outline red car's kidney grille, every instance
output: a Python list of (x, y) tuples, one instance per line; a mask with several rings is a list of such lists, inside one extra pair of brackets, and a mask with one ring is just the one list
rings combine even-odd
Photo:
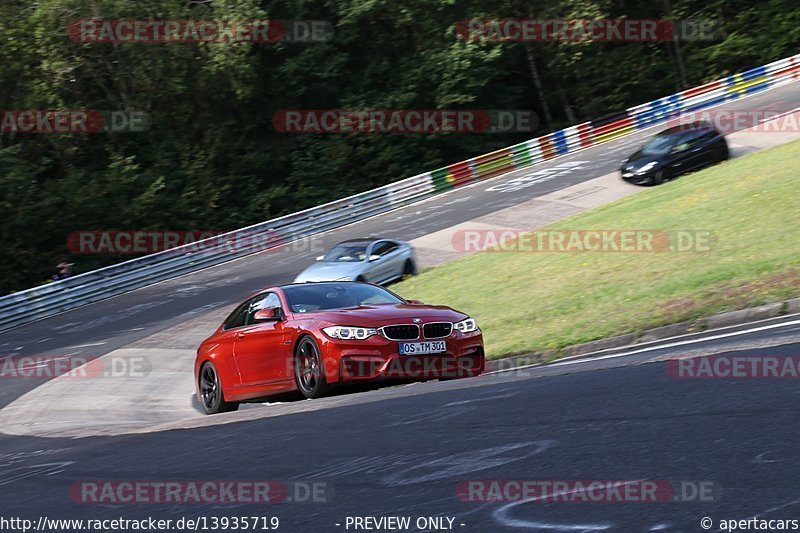
[(423, 334), (426, 339), (430, 339), (443, 338), (449, 336), (452, 332), (452, 323), (446, 322), (435, 322), (433, 323), (428, 323), (423, 326)]
[(381, 328), (385, 337), (390, 340), (414, 340), (419, 338), (419, 325), (392, 325), (390, 326), (385, 326)]

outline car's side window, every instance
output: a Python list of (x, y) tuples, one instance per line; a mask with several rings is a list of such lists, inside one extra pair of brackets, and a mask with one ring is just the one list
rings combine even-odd
[(699, 137), (699, 141), (705, 142), (708, 141), (712, 140), (717, 137), (717, 133), (714, 131), (708, 131), (704, 133)]
[(398, 249), (399, 245), (398, 243), (391, 241), (387, 241), (387, 246), (382, 255), (385, 255), (394, 251)]
[(228, 317), (223, 324), (223, 330), (227, 330), (245, 325), (246, 313), (250, 300), (248, 300), (235, 309)]
[(281, 307), (279, 297), (274, 293), (263, 293), (251, 299), (247, 308), (245, 324), (250, 325), (254, 323), (254, 316), (256, 312), (263, 309)]
[(378, 241), (371, 246), (370, 252), (369, 254), (371, 259), (374, 256), (380, 256), (382, 252), (383, 248), (385, 244), (385, 241)]
[(691, 137), (683, 137), (678, 144), (673, 147), (672, 152), (675, 153), (681, 153), (689, 149), (692, 144)]
[(711, 138), (713, 138), (714, 134), (713, 132), (701, 130), (701, 131), (696, 132), (687, 140), (690, 147), (694, 147)]
[(398, 244), (391, 241), (380, 241), (374, 245), (371, 252), (371, 255), (383, 256), (398, 248)]

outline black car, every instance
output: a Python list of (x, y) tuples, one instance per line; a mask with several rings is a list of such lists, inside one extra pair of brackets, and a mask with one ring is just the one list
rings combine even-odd
[(726, 160), (729, 156), (729, 150), (724, 136), (708, 123), (697, 122), (670, 128), (656, 135), (643, 147), (622, 162), (621, 172), (622, 178), (631, 183), (638, 185), (652, 184), (657, 185), (693, 170)]

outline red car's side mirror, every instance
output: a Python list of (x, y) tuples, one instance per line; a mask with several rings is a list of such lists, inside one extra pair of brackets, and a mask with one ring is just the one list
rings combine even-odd
[(276, 308), (270, 308), (262, 309), (256, 312), (253, 318), (254, 322), (259, 322), (276, 321), (281, 320), (281, 313), (280, 308), (274, 307)]
[(416, 300), (407, 300), (407, 303), (412, 304), (418, 305), (422, 305), (423, 303), (422, 301)]

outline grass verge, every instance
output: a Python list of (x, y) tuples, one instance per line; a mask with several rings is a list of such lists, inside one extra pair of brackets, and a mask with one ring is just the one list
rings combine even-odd
[(607, 205), (555, 223), (542, 229), (575, 230), (626, 230), (711, 231), (715, 238), (710, 250), (679, 252), (482, 252), (433, 269), (392, 287), (401, 295), (429, 303), (443, 303), (473, 315), (483, 330), (490, 359), (517, 353), (554, 350), (600, 338), (678, 322), (728, 310), (740, 309), (800, 295), (800, 142), (794, 142), (723, 163)]

